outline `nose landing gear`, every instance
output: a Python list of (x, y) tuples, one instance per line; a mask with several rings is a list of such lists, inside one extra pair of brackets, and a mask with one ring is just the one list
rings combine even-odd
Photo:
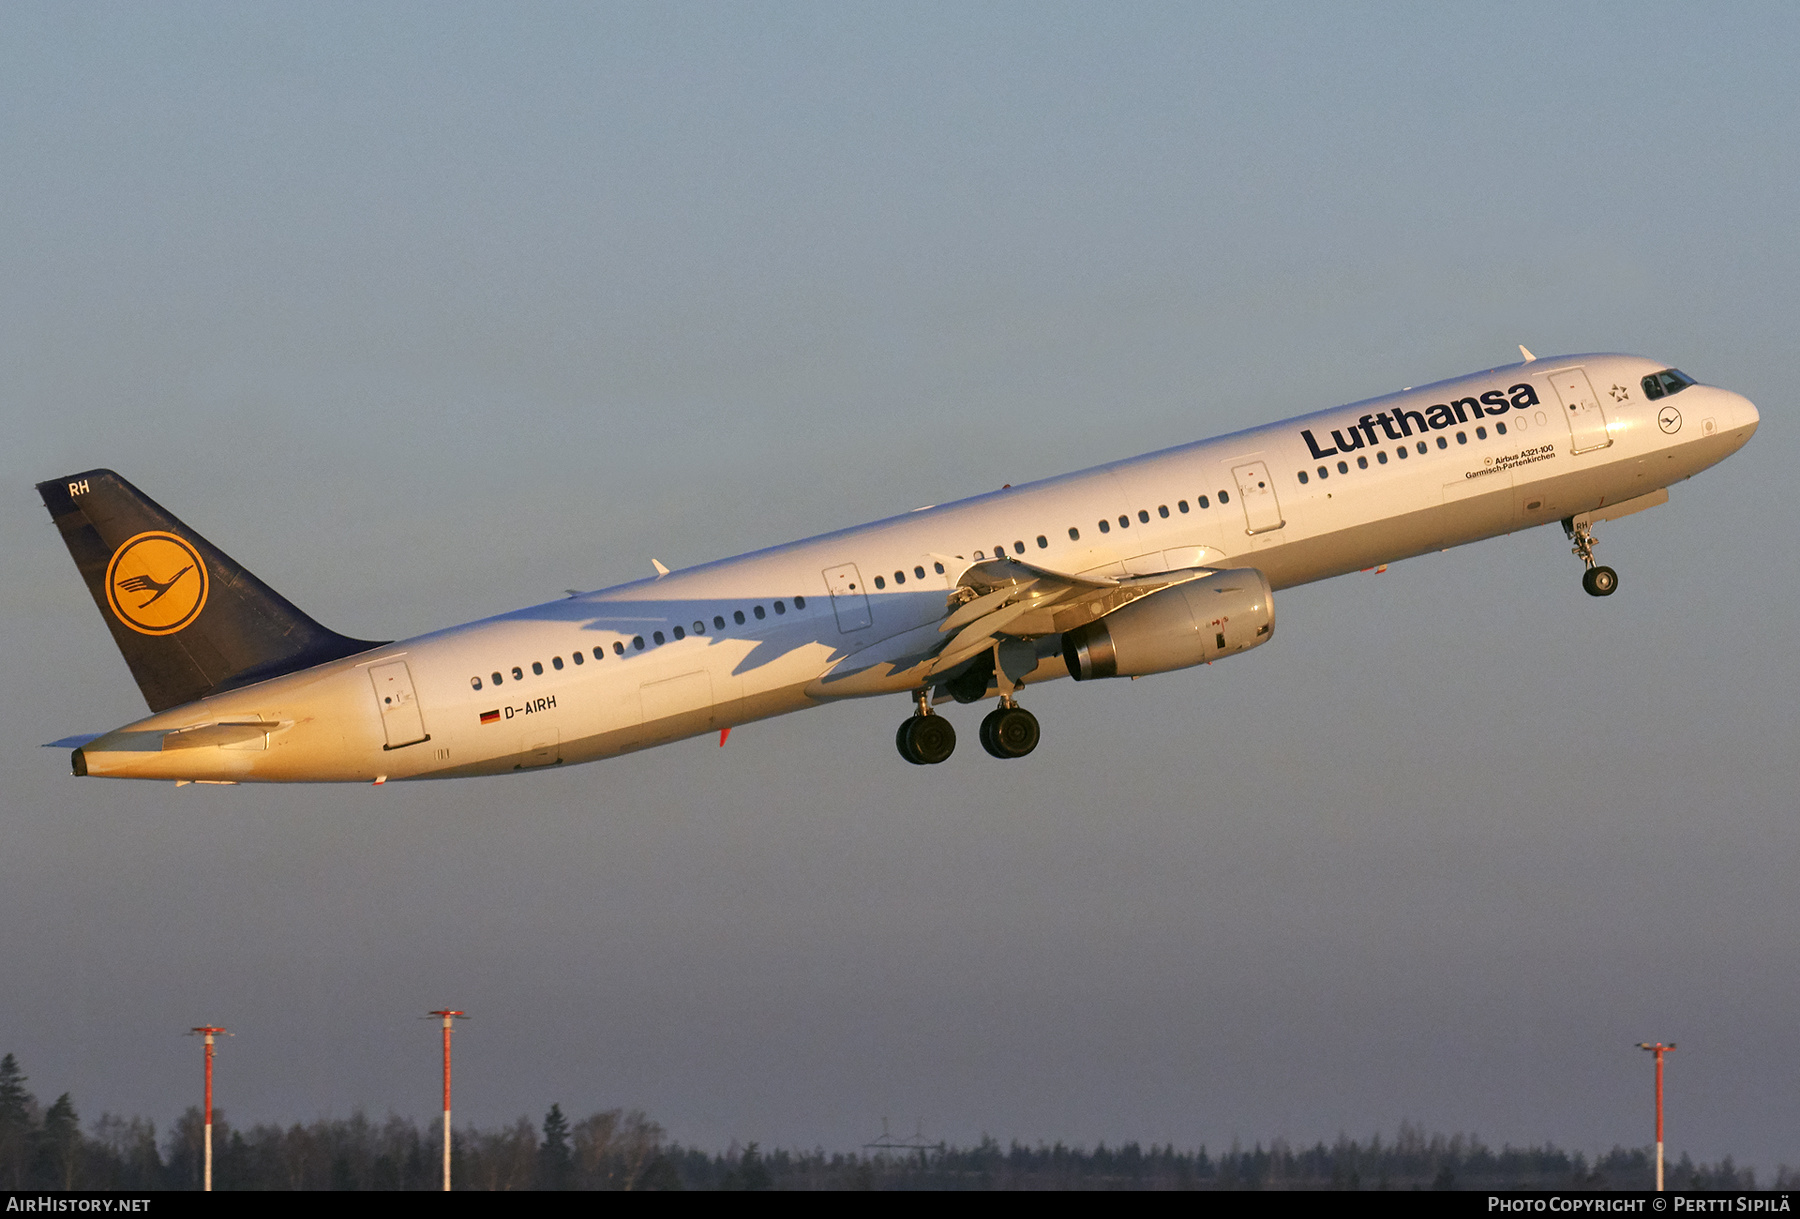
[(1589, 595), (1599, 597), (1610, 596), (1618, 587), (1618, 575), (1614, 569), (1601, 565), (1596, 565), (1593, 553), (1596, 542), (1589, 521), (1564, 520), (1565, 531), (1572, 541), (1572, 553), (1582, 560), (1587, 569), (1582, 578), (1582, 586)]

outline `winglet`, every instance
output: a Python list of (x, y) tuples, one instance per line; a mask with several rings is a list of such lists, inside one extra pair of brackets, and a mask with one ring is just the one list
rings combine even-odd
[(671, 570), (658, 560), (653, 558), (652, 563), (659, 577), (669, 575)]
[(1520, 344), (1519, 349), (1524, 358), (1524, 362), (1533, 362), (1536, 358), (1524, 345)]

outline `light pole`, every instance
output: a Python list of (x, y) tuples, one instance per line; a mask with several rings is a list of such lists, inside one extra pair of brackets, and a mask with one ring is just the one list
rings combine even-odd
[(219, 1034), (232, 1035), (221, 1026), (199, 1026), (190, 1030), (189, 1035), (201, 1035), (204, 1039), (205, 1080), (204, 1089), (204, 1149), (203, 1190), (209, 1193), (212, 1189), (212, 1168), (213, 1154), (212, 1145), (213, 1107), (212, 1103), (213, 1067), (215, 1036)]
[(442, 1018), (443, 1057), (443, 1138), (442, 1161), (442, 1189), (447, 1192), (451, 1190), (451, 1113), (452, 1083), (451, 1060), (452, 1021), (469, 1018), (464, 1012), (447, 1009), (431, 1011), (428, 1015)]
[(1676, 1043), (1638, 1043), (1638, 1048), (1653, 1053), (1655, 1061), (1655, 1110), (1656, 1192), (1664, 1192), (1664, 1133), (1663, 1110), (1663, 1070), (1665, 1053), (1676, 1049)]

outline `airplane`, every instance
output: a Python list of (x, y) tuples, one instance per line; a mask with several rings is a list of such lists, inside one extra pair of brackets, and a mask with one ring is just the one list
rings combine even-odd
[(1747, 398), (1643, 357), (1601, 353), (1537, 359), (1521, 345), (1522, 362), (697, 566), (554, 601), (400, 641), (354, 640), (324, 628), (116, 473), (99, 468), (37, 486), (152, 714), (108, 733), (66, 738), (75, 774), (199, 784), (314, 781), (375, 783), (516, 773), (587, 762), (714, 732), (838, 700), (897, 695), (912, 705), (895, 739), (906, 762), (933, 766), (952, 756), (957, 734), (940, 706), (994, 701), (977, 734), (988, 755), (1013, 760), (1034, 752), (1041, 725), (1018, 701), (1023, 688), (1066, 676), (1078, 682), (1168, 673), (1239, 655), (1273, 638), (1275, 591), (1559, 521), (1595, 597), (1613, 595), (1618, 573), (1596, 562), (1594, 525), (1667, 502), (1670, 487), (1735, 453), (1757, 429), (1760, 414)]

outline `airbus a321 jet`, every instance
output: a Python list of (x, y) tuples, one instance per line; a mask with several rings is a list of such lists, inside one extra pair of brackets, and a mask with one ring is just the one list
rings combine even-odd
[(93, 470), (40, 484), (38, 489), (153, 714), (101, 736), (71, 738), (74, 774), (201, 783), (398, 780), (491, 775), (586, 762), (712, 732), (838, 700), (893, 695), (912, 704), (895, 740), (906, 762), (937, 765), (952, 756), (957, 735), (941, 706), (990, 702), (978, 739), (994, 758), (1023, 758), (1039, 744), (1039, 721), (1019, 703), (1023, 688), (1066, 675), (1080, 682), (1164, 673), (1239, 655), (1273, 637), (1275, 591), (1526, 528), (1560, 523), (1584, 566), (1588, 594), (1611, 596), (1619, 577), (1594, 561), (1594, 524), (1667, 502), (1668, 487), (1734, 454), (1759, 426), (1752, 402), (1651, 360), (1612, 353), (1533, 359), (1524, 362), (677, 571), (544, 604), (392, 643), (351, 639), (324, 628), (113, 471)]

